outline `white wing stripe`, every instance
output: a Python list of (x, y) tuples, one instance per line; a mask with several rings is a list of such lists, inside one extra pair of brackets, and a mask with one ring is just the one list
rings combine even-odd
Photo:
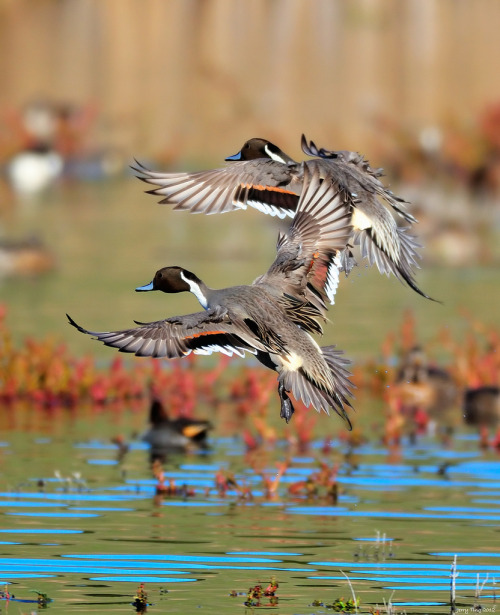
[(333, 306), (335, 303), (335, 297), (336, 293), (339, 283), (340, 261), (340, 253), (337, 253), (334, 259), (330, 263), (328, 268), (327, 277), (325, 285), (325, 291), (330, 302)]
[(226, 355), (230, 357), (235, 354), (241, 357), (245, 357), (245, 351), (250, 352), (248, 353), (256, 354), (257, 351), (252, 349), (243, 349), (230, 346), (222, 346), (213, 344), (198, 348), (193, 350), (194, 354), (203, 355), (210, 355), (214, 352), (219, 352)]

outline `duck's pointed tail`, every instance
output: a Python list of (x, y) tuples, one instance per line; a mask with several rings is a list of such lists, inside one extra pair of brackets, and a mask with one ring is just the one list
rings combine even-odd
[(348, 398), (353, 396), (352, 391), (355, 387), (348, 377), (351, 375), (347, 368), (351, 361), (343, 356), (343, 352), (332, 345), (320, 348), (330, 370), (333, 386), (329, 391), (318, 383), (311, 381), (302, 369), (294, 370), (283, 370), (280, 374), (279, 379), (287, 391), (291, 391), (294, 397), (301, 400), (306, 407), (313, 406), (319, 413), (322, 409), (327, 415), (331, 407), (344, 420), (348, 429), (353, 429), (347, 413), (347, 408), (353, 408)]
[(362, 257), (367, 259), (370, 265), (376, 265), (380, 273), (388, 275), (392, 273), (401, 281), (405, 283), (424, 298), (440, 303), (441, 302), (429, 296), (418, 287), (414, 275), (414, 269), (419, 267), (418, 262), (420, 256), (417, 251), (420, 246), (415, 238), (409, 231), (409, 226), (396, 227), (395, 241), (393, 246), (388, 245), (385, 237), (375, 232), (373, 228), (354, 232), (354, 243), (359, 243)]

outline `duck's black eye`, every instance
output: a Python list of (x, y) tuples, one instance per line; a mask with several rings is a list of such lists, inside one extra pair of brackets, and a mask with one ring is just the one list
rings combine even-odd
[(250, 147), (250, 146), (248, 143), (244, 145), (244, 149), (249, 149)]
[(162, 272), (158, 272), (158, 277), (160, 278), (164, 277), (163, 276)]

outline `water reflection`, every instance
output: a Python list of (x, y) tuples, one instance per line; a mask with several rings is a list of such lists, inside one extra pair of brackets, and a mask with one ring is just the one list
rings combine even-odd
[[(323, 500), (321, 495), (294, 494), (293, 487), (317, 473), (320, 443), (315, 443), (307, 456), (294, 456), (275, 493), (270, 494), (264, 487), (265, 478), (278, 472), (269, 453), (260, 475), (249, 469), (243, 461), (244, 446), (237, 439), (213, 439), (210, 455), (174, 456), (165, 464), (166, 477), (190, 489), (190, 496), (157, 495), (157, 480), (151, 477), (145, 446), (134, 444), (120, 463), (99, 463), (105, 451), (116, 452), (107, 439), (70, 442), (38, 438), (36, 448), (44, 462), (33, 478), (29, 459), (23, 465), (15, 454), (3, 458), (3, 469), (15, 488), (0, 491), (1, 531), (0, 582), (10, 583), (17, 593), (34, 588), (45, 591), (55, 600), (50, 607), (55, 613), (88, 606), (83, 588), (90, 587), (101, 612), (112, 610), (118, 596), (131, 596), (137, 584), (146, 583), (152, 603), (168, 600), (168, 612), (183, 613), (203, 605), (212, 612), (234, 613), (235, 599), (241, 607), (248, 588), (268, 583), (272, 574), (278, 579), (281, 605), (288, 599), (295, 612), (321, 612), (310, 605), (316, 600), (327, 605), (349, 592), (346, 574), (364, 605), (380, 604), (396, 591), (393, 601), (408, 612), (448, 612), (450, 566), (457, 548), (458, 560), (457, 592), (472, 604), (478, 578), (485, 582), (481, 594), (484, 604), (491, 599), (500, 570), (495, 549), (500, 512), (495, 503), (500, 500), (499, 461), (495, 458), (481, 457), (468, 438), (457, 439), (453, 450), (443, 451), (440, 444), (429, 439), (403, 449), (398, 463), (387, 463), (386, 450), (365, 444), (356, 450), (357, 464), (342, 464), (338, 470), (338, 503)], [(253, 497), (244, 500), (240, 491), (232, 487), (222, 494), (216, 490), (216, 477), (221, 471), (232, 472), (236, 484), (246, 485)], [(64, 474), (54, 477), (53, 472), (63, 458), (70, 460)], [(444, 458), (453, 462), (444, 474), (439, 472)], [(168, 597), (160, 593), (161, 586), (169, 584)], [(285, 444), (277, 442), (278, 459)]]

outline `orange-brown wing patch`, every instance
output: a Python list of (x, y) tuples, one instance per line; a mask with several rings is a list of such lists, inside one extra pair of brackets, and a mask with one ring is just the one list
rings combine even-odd
[(278, 192), (291, 195), (298, 198), (298, 197), (294, 192), (281, 187), (277, 187), (261, 185), (249, 184), (241, 184), (241, 188), (245, 188), (250, 190), (263, 191), (268, 192), (266, 191)]
[(318, 252), (315, 252), (310, 262), (307, 276), (309, 283), (313, 285), (318, 290), (324, 295), (324, 290), (327, 280), (330, 263), (330, 255), (322, 255)]

